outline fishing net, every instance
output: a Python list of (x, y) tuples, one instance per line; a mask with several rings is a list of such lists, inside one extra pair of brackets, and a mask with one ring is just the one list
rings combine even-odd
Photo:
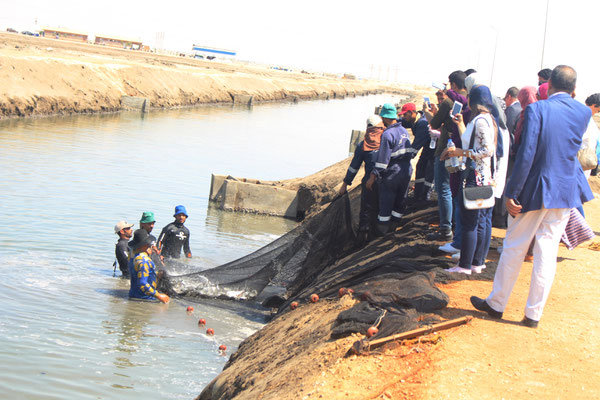
[(339, 197), (320, 213), (310, 218), (290, 232), (270, 244), (247, 256), (213, 269), (177, 276), (169, 276), (164, 282), (164, 288), (174, 295), (248, 299), (257, 297), (267, 286), (279, 286), (285, 288), (285, 296), (276, 296), (262, 303), (278, 309), (278, 314), (288, 312), (292, 302), (308, 302), (312, 293), (318, 294), (322, 298), (337, 298), (339, 288), (353, 288), (355, 297), (361, 299), (353, 307), (340, 313), (333, 329), (332, 337), (341, 337), (356, 332), (364, 332), (372, 325), (378, 325), (380, 337), (413, 329), (440, 320), (433, 313), (448, 306), (448, 296), (436, 287), (436, 283), (459, 279), (491, 279), (496, 265), (490, 262), (484, 273), (471, 276), (448, 273), (444, 270), (453, 265), (452, 259), (443, 257), (437, 247), (441, 244), (424, 238), (438, 217), (438, 209), (427, 202), (414, 205), (393, 232), (365, 243), (356, 233), (360, 203), (360, 189), (355, 189), (347, 195)]

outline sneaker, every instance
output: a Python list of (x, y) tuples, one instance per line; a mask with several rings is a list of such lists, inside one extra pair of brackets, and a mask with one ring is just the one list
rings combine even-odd
[(441, 251), (452, 254), (461, 252), (460, 251), (460, 249), (455, 248), (451, 243), (447, 243), (437, 248)]
[(453, 239), (453, 235), (451, 230), (447, 231), (443, 230), (439, 230), (439, 231), (432, 233), (429, 234), (425, 237), (429, 240), (436, 241), (450, 241)]
[(484, 265), (478, 266), (471, 266), (471, 270), (476, 273), (478, 274), (482, 272), (486, 267), (485, 263)]
[(471, 269), (469, 269), (463, 268), (457, 265), (457, 266), (451, 268), (446, 270), (447, 272), (458, 273), (462, 273), (467, 275), (471, 275), (472, 272)]
[(455, 253), (451, 255), (452, 260), (458, 261), (459, 259), (460, 261), (460, 251), (457, 253)]

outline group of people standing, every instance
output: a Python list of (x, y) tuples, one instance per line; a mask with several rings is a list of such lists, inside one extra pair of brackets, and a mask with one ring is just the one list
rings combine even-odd
[(157, 299), (164, 303), (169, 301), (168, 295), (158, 292), (157, 286), (160, 273), (157, 269), (157, 265), (164, 266), (165, 259), (179, 258), (183, 249), (184, 254), (188, 258), (192, 257), (189, 241), (190, 231), (184, 224), (188, 217), (186, 209), (183, 205), (177, 205), (174, 214), (175, 220), (164, 227), (158, 239), (151, 234), (155, 224), (154, 212), (144, 211), (139, 223), (139, 229), (133, 232), (134, 224), (130, 224), (125, 221), (120, 221), (116, 224), (114, 229), (119, 238), (115, 248), (115, 271), (117, 263), (123, 277), (130, 279), (130, 285), (129, 297), (138, 299), (151, 300)]
[[(600, 150), (598, 128), (591, 117), (600, 110), (600, 93), (588, 97), (585, 105), (575, 100), (576, 71), (569, 66), (561, 65), (552, 70), (546, 69), (538, 73), (538, 87), (509, 88), (503, 100), (492, 95), (489, 88), (480, 82), (474, 70), (452, 72), (448, 77), (449, 87), (440, 88), (436, 94), (438, 105), (424, 101), (422, 112), (417, 112), (414, 103), (404, 104), (400, 110), (390, 104), (383, 105), (380, 115), (369, 117), (364, 141), (358, 144), (340, 192), (344, 194), (364, 161), (366, 174), (362, 182), (360, 232), (368, 231), (370, 216), (378, 209), (377, 235), (389, 231), (389, 223), (399, 219), (404, 211), (412, 169), (410, 160), (422, 149), (415, 176), (415, 201), (422, 201), (433, 181), (438, 200), (439, 230), (428, 235), (428, 239), (447, 242), (438, 249), (451, 254), (458, 263), (447, 271), (465, 274), (482, 273), (490, 246), (492, 225), (507, 229), (491, 295), (486, 299), (470, 298), (474, 307), (500, 319), (529, 247), (533, 257), (533, 272), (523, 325), (537, 327), (554, 278), (558, 245), (573, 214), (584, 216), (582, 204), (594, 198), (586, 179), (593, 168), (587, 166), (585, 175), (577, 154), (586, 147), (594, 149), (598, 160)], [(457, 160), (463, 168), (447, 168)], [(485, 199), (471, 200), (473, 193)], [(406, 129), (412, 129), (413, 142)]]

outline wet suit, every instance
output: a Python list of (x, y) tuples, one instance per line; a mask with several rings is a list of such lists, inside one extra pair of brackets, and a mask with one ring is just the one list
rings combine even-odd
[(191, 251), (189, 243), (190, 232), (183, 224), (176, 222), (172, 222), (163, 228), (159, 237), (158, 243), (161, 250), (161, 255), (167, 258), (179, 258), (181, 253), (182, 245), (186, 257), (191, 257)]
[(132, 298), (152, 300), (156, 298), (157, 290), (157, 278), (155, 265), (146, 252), (140, 252), (132, 256), (128, 264), (131, 287), (130, 285), (129, 297)]
[(120, 238), (117, 243), (115, 249), (115, 253), (118, 264), (123, 277), (127, 278), (130, 276), (128, 266), (129, 251), (128, 246), (128, 239)]
[(409, 133), (406, 130), (400, 123), (395, 123), (389, 127), (383, 132), (375, 166), (372, 173), (376, 176), (379, 186), (379, 204), (380, 208), (378, 218), (379, 222), (385, 224), (389, 223), (392, 218), (397, 219), (401, 218), (405, 207), (405, 201), (412, 170), (410, 162), (415, 153), (411, 146)]

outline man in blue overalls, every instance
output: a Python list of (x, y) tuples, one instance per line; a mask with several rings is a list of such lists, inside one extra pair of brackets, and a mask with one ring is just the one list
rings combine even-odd
[(391, 222), (399, 221), (404, 211), (406, 196), (412, 172), (410, 161), (414, 155), (414, 150), (411, 146), (409, 134), (401, 124), (397, 122), (398, 115), (395, 105), (387, 103), (382, 106), (380, 115), (386, 128), (381, 137), (381, 142), (375, 166), (366, 185), (370, 191), (376, 179), (379, 186), (379, 202), (378, 229), (379, 233), (384, 234), (388, 232)]

